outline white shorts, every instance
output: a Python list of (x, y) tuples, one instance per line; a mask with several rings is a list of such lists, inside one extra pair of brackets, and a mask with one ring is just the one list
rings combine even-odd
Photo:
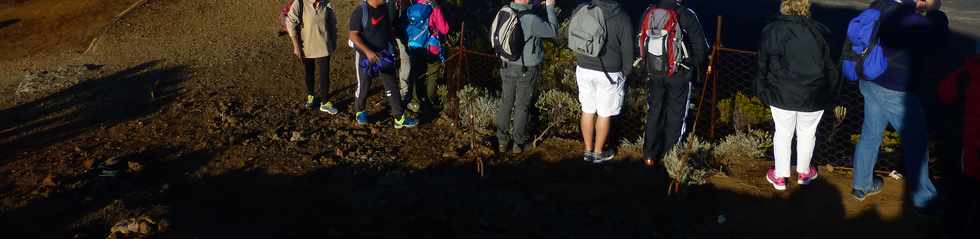
[(620, 114), (623, 102), (625, 91), (625, 76), (620, 72), (612, 72), (608, 73), (609, 77), (617, 83), (612, 85), (604, 72), (586, 69), (581, 67), (577, 67), (576, 72), (576, 77), (579, 93), (579, 100), (581, 104), (583, 113), (596, 113), (601, 117), (608, 117)]

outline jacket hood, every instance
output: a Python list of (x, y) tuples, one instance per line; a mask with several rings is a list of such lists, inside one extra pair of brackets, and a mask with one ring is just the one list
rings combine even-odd
[(679, 5), (680, 4), (676, 1), (678, 0), (659, 0), (658, 2), (657, 0), (656, 6), (660, 8), (673, 9), (678, 7)]
[(601, 9), (602, 9), (604, 14), (607, 19), (618, 15), (623, 13), (621, 5), (619, 2), (611, 0), (596, 0), (592, 2)]

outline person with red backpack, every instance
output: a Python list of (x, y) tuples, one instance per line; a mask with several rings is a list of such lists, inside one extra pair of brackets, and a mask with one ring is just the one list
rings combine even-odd
[(446, 60), (441, 40), (449, 33), (449, 26), (439, 5), (437, 0), (414, 0), (415, 3), (408, 6), (403, 17), (405, 46), (407, 45), (407, 53), (411, 65), (408, 78), (409, 92), (403, 95), (404, 104), (412, 100), (412, 90), (420, 106), (422, 112), (434, 113), (434, 98), (436, 94), (436, 85), (439, 78), (441, 78), (440, 64)]
[(293, 46), (293, 54), (300, 58), (304, 68), (304, 73), (307, 90), (307, 97), (304, 107), (311, 110), (316, 105), (315, 88), (315, 69), (320, 68), (320, 101), (319, 110), (329, 114), (337, 114), (338, 110), (333, 105), (329, 98), (330, 55), (336, 48), (336, 18), (333, 10), (328, 0), (293, 0), (287, 8), (284, 24)]
[(661, 0), (647, 10), (643, 18), (638, 41), (642, 61), (647, 73), (648, 103), (649, 107), (644, 134), (644, 163), (651, 167), (677, 144), (683, 140), (686, 131), (692, 82), (699, 82), (698, 72), (704, 69), (705, 61), (709, 47), (697, 15), (694, 11), (682, 5), (682, 0)]
[(395, 37), (393, 23), (396, 20), (391, 18), (385, 0), (367, 0), (353, 10), (349, 19), (349, 45), (354, 48), (354, 59), (357, 81), (357, 88), (355, 92), (355, 124), (360, 125), (368, 125), (368, 119), (365, 107), (372, 79), (378, 78), (382, 80), (389, 103), (391, 114), (394, 118), (394, 128), (399, 129), (407, 127), (413, 127), (417, 126), (417, 121), (407, 115), (402, 106), (398, 85), (395, 79)]
[(786, 178), (790, 177), (792, 142), (795, 132), (796, 142), (798, 185), (806, 185), (818, 177), (816, 168), (810, 166), (816, 140), (816, 131), (825, 109), (831, 106), (841, 85), (835, 63), (831, 58), (828, 44), (824, 37), (831, 32), (825, 25), (810, 19), (810, 0), (782, 0), (779, 17), (763, 29), (758, 60), (758, 72), (755, 82), (755, 90), (762, 102), (770, 106), (775, 130), (773, 137), (773, 150), (775, 158), (775, 166), (769, 170), (765, 177), (776, 190), (786, 190)]

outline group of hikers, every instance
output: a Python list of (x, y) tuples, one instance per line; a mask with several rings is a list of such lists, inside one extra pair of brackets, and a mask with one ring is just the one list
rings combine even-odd
[[(827, 27), (811, 18), (810, 0), (782, 0), (778, 16), (763, 29), (759, 46), (758, 73), (753, 82), (755, 94), (770, 108), (774, 125), (773, 142), (774, 167), (763, 176), (777, 190), (785, 190), (791, 174), (792, 140), (796, 138), (796, 171), (798, 185), (806, 185), (818, 177), (818, 170), (810, 165), (816, 140), (816, 131), (825, 109), (832, 107), (845, 80), (856, 81), (864, 98), (863, 129), (853, 157), (854, 174), (851, 195), (859, 201), (882, 191), (883, 180), (873, 174), (886, 125), (891, 125), (901, 136), (908, 190), (912, 205), (918, 213), (935, 214), (942, 210), (936, 206), (937, 191), (929, 176), (926, 119), (921, 98), (912, 92), (919, 80), (913, 69), (922, 64), (923, 46), (941, 44), (948, 31), (945, 20), (935, 20), (930, 13), (939, 9), (939, 0), (877, 0), (848, 23), (842, 58), (832, 59), (827, 36), (832, 33)], [(575, 54), (578, 99), (581, 104), (581, 131), (584, 144), (583, 160), (600, 164), (615, 156), (606, 144), (612, 127), (611, 118), (619, 115), (623, 105), (628, 77), (636, 67), (649, 93), (643, 151), (644, 163), (652, 167), (685, 138), (693, 85), (699, 84), (709, 53), (709, 46), (696, 12), (682, 4), (683, 0), (655, 0), (645, 12), (638, 30), (634, 29), (630, 16), (617, 0), (591, 0), (578, 6), (572, 12), (568, 28), (568, 46)], [(349, 14), (349, 46), (354, 48), (357, 85), (354, 108), (356, 125), (368, 124), (365, 103), (372, 78), (379, 78), (383, 82), (395, 128), (414, 127), (419, 123), (405, 112), (413, 95), (425, 113), (432, 111), (439, 64), (444, 61), (442, 41), (450, 30), (437, 0), (366, 0)], [(491, 26), (490, 43), (500, 59), (501, 100), (495, 119), (499, 153), (521, 153), (529, 150), (528, 113), (544, 59), (543, 39), (559, 37), (555, 0), (514, 0), (497, 11)], [(286, 29), (293, 44), (293, 53), (303, 60), (308, 97), (304, 106), (332, 114), (338, 114), (328, 95), (330, 58), (336, 47), (336, 18), (328, 0), (294, 0), (286, 10)], [(968, 152), (972, 159), (964, 159), (964, 173), (979, 178), (976, 152)], [(315, 93), (315, 67), (320, 69), (319, 99)], [(542, 6), (544, 14), (531, 10)]]

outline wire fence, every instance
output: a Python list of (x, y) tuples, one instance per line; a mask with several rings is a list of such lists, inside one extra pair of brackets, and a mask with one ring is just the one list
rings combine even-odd
[[(716, 42), (713, 53), (712, 70), (701, 86), (692, 89), (692, 103), (698, 103), (698, 99), (704, 98), (704, 102), (696, 128), (690, 130), (696, 135), (711, 140), (717, 140), (738, 130), (749, 128), (772, 132), (773, 128), (769, 107), (761, 103), (754, 94), (751, 84), (757, 73), (757, 52), (723, 48), (720, 42)], [(812, 162), (817, 165), (851, 166), (854, 148), (861, 132), (863, 112), (863, 99), (855, 83), (846, 83), (836, 100), (834, 109), (825, 111), (817, 132), (817, 144)], [(446, 64), (448, 99), (444, 113), (454, 120), (459, 121), (459, 102), (457, 94), (465, 85), (475, 86), (494, 92), (499, 91), (500, 81), (498, 70), (501, 62), (491, 53), (467, 49), (464, 44), (456, 44), (460, 46), (452, 50)], [(622, 142), (637, 142), (645, 127), (646, 109), (646, 88), (633, 79), (629, 84), (622, 115), (614, 122), (616, 126), (609, 142), (616, 144)], [(877, 166), (879, 170), (894, 170), (900, 161), (901, 153), (898, 136), (891, 128), (885, 134)], [(576, 97), (575, 89), (560, 88), (562, 78), (574, 73), (574, 69), (559, 69), (564, 75), (551, 76), (557, 79), (543, 79), (536, 92), (540, 93), (552, 89), (559, 89)], [(531, 112), (530, 135), (540, 135), (546, 123), (536, 120), (542, 112)], [(556, 133), (550, 136), (573, 138), (578, 134), (564, 134)]]

